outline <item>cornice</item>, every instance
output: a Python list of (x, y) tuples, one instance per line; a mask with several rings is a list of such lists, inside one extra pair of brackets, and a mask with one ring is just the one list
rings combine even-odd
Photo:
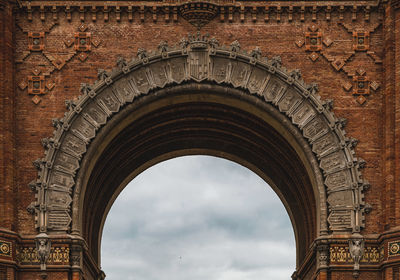
[(108, 22), (110, 14), (114, 14), (117, 21), (121, 20), (121, 14), (127, 14), (129, 22), (138, 17), (143, 23), (148, 16), (155, 22), (162, 18), (166, 21), (177, 21), (179, 16), (181, 16), (199, 28), (218, 15), (220, 22), (226, 21), (231, 22), (238, 20), (243, 23), (249, 17), (253, 22), (260, 21), (268, 22), (271, 17), (280, 23), (282, 14), (287, 14), (288, 20), (292, 21), (295, 15), (301, 21), (305, 21), (309, 17), (314, 21), (321, 19), (331, 20), (331, 15), (334, 10), (341, 21), (344, 17), (344, 13), (348, 12), (352, 14), (351, 18), (355, 21), (358, 16), (363, 17), (367, 22), (370, 18), (370, 13), (386, 1), (374, 0), (350, 1), (346, 0), (326, 1), (295, 1), (275, 0), (267, 1), (245, 0), (194, 0), (126, 1), (54, 1), (45, 0), (39, 1), (22, 1), (20, 6), (22, 10), (26, 11), (28, 20), (33, 20), (33, 12), (37, 12), (41, 20), (45, 20), (48, 13), (55, 21), (60, 13), (65, 13), (67, 20), (72, 20), (72, 13), (78, 13), (81, 21), (88, 19), (97, 20), (100, 13), (104, 15), (100, 17)]
[(21, 1), (22, 7), (55, 7), (101, 7), (139, 7), (143, 6), (148, 7), (175, 7), (196, 2), (210, 3), (222, 7), (257, 7), (261, 8), (266, 7), (341, 7), (341, 6), (350, 8), (357, 7), (377, 7), (383, 1), (375, 0), (353, 1), (346, 0), (326, 1), (317, 1), (313, 0), (299, 1), (274, 0), (268, 1), (236, 0), (216, 0), (194, 1), (170, 0), (154, 1), (122, 1), (118, 0), (114, 1), (100, 1), (96, 0), (88, 1), (58, 1), (43, 0), (39, 1)]

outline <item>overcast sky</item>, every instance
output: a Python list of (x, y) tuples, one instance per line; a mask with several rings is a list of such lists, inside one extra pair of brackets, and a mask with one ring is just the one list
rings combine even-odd
[(135, 178), (121, 193), (110, 210), (104, 228), (102, 242), (102, 268), (109, 280), (267, 280), (288, 280), (295, 269), (295, 244), (293, 230), (287, 213), (278, 197), (264, 181), (251, 171), (233, 162), (213, 157), (203, 156), (187, 156), (166, 161), (151, 167)]

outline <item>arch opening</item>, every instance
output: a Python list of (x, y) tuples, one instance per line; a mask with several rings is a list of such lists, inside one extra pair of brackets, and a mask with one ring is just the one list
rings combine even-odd
[[(312, 183), (316, 184), (316, 179), (312, 174), (312, 167), (296, 138), (283, 127), (268, 111), (251, 105), (243, 92), (239, 91), (230, 96), (226, 94), (224, 87), (204, 84), (200, 85), (186, 84), (157, 94), (157, 98), (148, 95), (131, 107), (127, 106), (125, 114), (117, 115), (122, 119), (116, 120), (117, 125), (101, 131), (93, 142), (95, 149), (89, 148), (88, 153), (90, 161), (82, 160), (85, 172), (76, 186), (85, 186), (74, 201), (79, 201), (80, 205), (74, 205), (74, 214), (79, 222), (72, 224), (72, 229), (78, 229), (83, 226), (80, 232), (92, 250), (92, 256), (99, 262), (100, 233), (106, 214), (119, 193), (130, 180), (147, 168), (161, 161), (183, 155), (210, 155), (232, 160), (250, 169), (270, 184), (281, 199), (287, 209), (293, 224), (297, 243), (297, 260), (298, 264), (304, 260), (309, 247), (318, 234), (318, 203)], [(241, 99), (236, 96), (240, 92)], [(292, 133), (300, 133), (294, 129)], [(97, 141), (103, 145), (98, 147)], [(134, 109), (135, 115), (130, 114)]]
[(255, 279), (266, 278), (287, 280), (295, 269), (295, 245), (294, 234), (289, 217), (281, 201), (264, 180), (249, 170), (231, 161), (209, 156), (186, 156), (168, 160), (150, 167), (133, 179), (119, 195), (107, 216), (103, 231), (101, 246), (101, 267), (109, 279), (158, 279), (160, 274), (175, 279)]

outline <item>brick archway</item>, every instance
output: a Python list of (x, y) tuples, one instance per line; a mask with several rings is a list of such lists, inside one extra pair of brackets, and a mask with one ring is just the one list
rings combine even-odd
[[(69, 109), (63, 119), (54, 121), (56, 129), (53, 138), (44, 140), (47, 149), (45, 158), (36, 161), (40, 176), (31, 185), (37, 190), (37, 199), (30, 209), (36, 216), (36, 225), (40, 233), (56, 238), (70, 232), (79, 244), (74, 254), (80, 254), (84, 247), (96, 267), (100, 263), (98, 248), (105, 215), (116, 196), (129, 180), (146, 168), (162, 160), (185, 154), (209, 154), (231, 159), (253, 170), (273, 186), (287, 208), (293, 224), (297, 241), (297, 265), (301, 273), (301, 267), (312, 266), (313, 253), (312, 244), (330, 234), (358, 234), (364, 225), (364, 211), (363, 190), (368, 185), (361, 177), (363, 162), (355, 157), (353, 149), (356, 141), (347, 137), (343, 129), (344, 120), (336, 118), (330, 110), (332, 102), (322, 102), (317, 94), (317, 85), (305, 85), (298, 70), (288, 72), (281, 64), (279, 58), (265, 59), (257, 49), (249, 53), (241, 51), (239, 43), (234, 41), (229, 48), (219, 46), (217, 41), (198, 35), (181, 40), (179, 46), (170, 48), (165, 42), (160, 44), (157, 52), (151, 53), (139, 49), (138, 58), (130, 62), (119, 60), (117, 68), (110, 72), (100, 72), (98, 81), (91, 85), (82, 85), (82, 94), (78, 100), (66, 102)], [(313, 266), (325, 268), (324, 247)], [(76, 258), (75, 267), (81, 266), (81, 258)]]

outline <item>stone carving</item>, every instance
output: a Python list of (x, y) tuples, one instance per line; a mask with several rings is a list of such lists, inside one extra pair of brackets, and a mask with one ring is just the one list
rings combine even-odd
[(326, 190), (321, 195), (321, 208), (328, 209), (328, 213), (322, 210), (321, 223), (329, 222), (329, 230), (336, 231), (359, 232), (364, 225), (364, 203), (363, 192), (369, 184), (361, 176), (361, 160), (354, 156), (354, 141), (346, 136), (343, 127), (345, 122), (335, 117), (331, 111), (332, 101), (323, 102), (317, 94), (318, 88), (315, 84), (305, 84), (299, 71), (289, 72), (281, 66), (281, 57), (269, 59), (262, 58), (260, 52), (256, 50), (249, 54), (241, 50), (239, 42), (235, 41), (229, 47), (219, 46), (218, 41), (199, 34), (182, 39), (176, 47), (168, 47), (167, 43), (162, 43), (156, 52), (147, 52), (140, 50), (137, 58), (129, 62), (120, 58), (117, 62), (117, 67), (110, 72), (99, 70), (99, 80), (92, 85), (83, 85), (81, 89), (82, 94), (78, 99), (68, 103), (68, 110), (62, 119), (53, 120), (55, 131), (51, 141), (46, 141), (46, 157), (36, 162), (40, 176), (32, 183), (37, 199), (30, 209), (36, 216), (36, 225), (41, 232), (66, 231), (70, 230), (72, 196), (81, 161), (98, 130), (127, 104), (156, 89), (188, 82), (198, 83), (209, 82), (222, 83), (226, 86), (240, 88), (268, 103), (272, 104), (294, 125), (298, 127), (314, 152), (326, 185)]
[(183, 18), (193, 25), (199, 29), (205, 25), (213, 19), (218, 14), (219, 7), (210, 1), (198, 1), (194, 2), (192, 1), (188, 1), (182, 4), (179, 8), (180, 13)]
[(81, 261), (82, 247), (80, 245), (74, 244), (76, 245), (72, 245), (71, 250), (71, 265), (74, 267), (80, 267), (81, 265)]
[(317, 246), (318, 259), (319, 263), (319, 268), (323, 269), (328, 267), (329, 257), (329, 245), (325, 244), (321, 244)]
[(46, 263), (48, 259), (50, 254), (51, 242), (47, 234), (43, 233), (38, 234), (35, 239), (36, 245), (36, 249), (38, 258), (40, 262), (41, 267), (41, 271), (45, 271), (46, 269)]
[(354, 276), (358, 278), (358, 274), (360, 262), (362, 257), (364, 253), (364, 241), (361, 237), (360, 239), (358, 236), (355, 238), (353, 238), (349, 240), (349, 250), (350, 254), (354, 261)]

